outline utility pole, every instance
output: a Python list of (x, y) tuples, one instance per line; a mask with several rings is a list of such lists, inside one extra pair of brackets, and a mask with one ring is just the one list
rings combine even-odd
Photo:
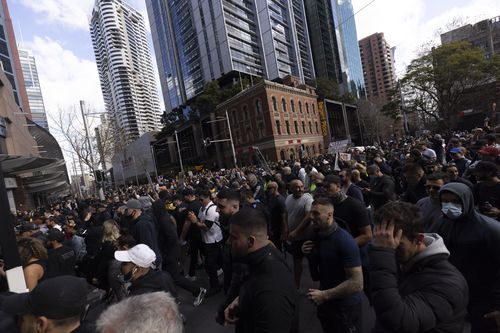
[(225, 112), (229, 133), (231, 145), (233, 155), (234, 163), (234, 167), (237, 168), (237, 160), (234, 145), (232, 134), (231, 127), (229, 119), (227, 109)]
[(184, 176), (184, 171), (182, 159), (180, 147), (179, 143), (178, 134), (177, 130), (175, 130), (175, 136), (178, 152), (180, 165), (181, 169), (181, 172)]

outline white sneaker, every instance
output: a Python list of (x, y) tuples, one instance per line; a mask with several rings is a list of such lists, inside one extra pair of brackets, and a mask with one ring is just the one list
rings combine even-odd
[(196, 277), (196, 276), (185, 275), (185, 278), (189, 280), (191, 282), (195, 282), (197, 278)]
[(205, 296), (207, 290), (204, 288), (200, 288), (199, 294), (196, 297), (193, 303), (193, 306), (197, 307), (198, 306), (201, 304)]

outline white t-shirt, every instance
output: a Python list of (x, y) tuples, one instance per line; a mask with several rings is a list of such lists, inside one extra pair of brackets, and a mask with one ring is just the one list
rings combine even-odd
[(205, 224), (209, 226), (209, 230), (201, 230), (202, 239), (205, 244), (210, 244), (218, 242), (221, 242), (223, 238), (221, 229), (218, 222), (219, 218), (219, 214), (216, 206), (211, 200), (207, 206), (201, 207), (198, 216), (200, 222)]
[[(288, 227), (290, 232), (297, 228), (301, 223), (305, 217), (310, 211), (312, 206), (313, 198), (310, 193), (304, 193), (301, 197), (297, 199), (291, 194), (286, 198), (285, 203), (287, 213), (288, 217)], [(304, 232), (295, 239), (299, 240), (310, 239), (312, 232), (312, 228), (309, 226)]]

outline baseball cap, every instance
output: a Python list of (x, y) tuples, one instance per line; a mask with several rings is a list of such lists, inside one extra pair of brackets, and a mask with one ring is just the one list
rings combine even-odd
[(59, 230), (55, 228), (52, 228), (48, 233), (47, 240), (50, 241), (57, 241), (61, 243), (64, 241), (65, 237), (64, 233)]
[(143, 268), (147, 268), (151, 267), (156, 260), (156, 255), (152, 249), (148, 246), (144, 244), (139, 244), (126, 251), (115, 251), (115, 259), (121, 262), (131, 262), (138, 266)]
[(341, 184), (341, 180), (339, 176), (331, 174), (330, 174), (326, 176), (325, 177), (322, 182), (324, 185), (328, 185), (332, 183), (339, 184)]
[(500, 154), (500, 149), (493, 146), (485, 146), (478, 151), (480, 154), (487, 155), (499, 156)]
[(70, 318), (79, 315), (84, 311), (87, 304), (87, 298), (88, 288), (85, 280), (74, 276), (65, 275), (48, 279), (41, 282), (30, 293), (13, 294), (4, 298), (0, 306), (0, 309), (11, 315), (16, 315), (31, 314), (35, 316), (44, 316), (53, 320)]
[(457, 153), (461, 154), (462, 152), (460, 148), (455, 147), (454, 149), (453, 147), (450, 151), (450, 153)]
[(129, 209), (142, 209), (143, 207), (141, 203), (141, 202), (136, 199), (131, 199), (127, 201), (126, 206)]

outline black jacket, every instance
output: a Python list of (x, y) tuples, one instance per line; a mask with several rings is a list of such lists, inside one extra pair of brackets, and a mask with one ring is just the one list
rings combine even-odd
[(158, 245), (158, 236), (155, 224), (151, 216), (143, 212), (137, 219), (131, 222), (130, 227), (130, 233), (139, 244), (144, 244), (148, 246), (155, 252), (156, 256), (156, 263), (158, 266), (161, 262), (161, 254)]
[(424, 241), (428, 246), (424, 251), (418, 254), (402, 267), (401, 273), (398, 272), (394, 249), (370, 247), (369, 251), (370, 265), (370, 286), (372, 299), (377, 321), (375, 332), (395, 332), (399, 333), (422, 332), (462, 333), (468, 298), (468, 290), (466, 282), (461, 273), (447, 261), (449, 254), (441, 238), (435, 234), (427, 234)]
[(371, 185), (370, 198), (374, 208), (378, 208), (382, 206), (388, 202), (396, 199), (395, 190), (395, 183), (391, 176), (383, 175), (383, 176), (375, 179)]
[(296, 328), (298, 315), (298, 297), (293, 278), (293, 273), (286, 263), (278, 250), (270, 245), (268, 245), (244, 257), (243, 261), (249, 265), (249, 275), (241, 287), (239, 295), (239, 312), (237, 316), (240, 318), (236, 328), (236, 333), (287, 333), (291, 332)]
[(140, 277), (132, 282), (128, 290), (129, 292), (129, 296), (134, 296), (154, 292), (162, 291), (171, 293), (172, 296), (176, 297), (177, 295), (174, 283), (170, 275), (166, 272), (158, 270), (151, 270), (146, 274)]
[(454, 193), (461, 198), (463, 205), (463, 215), (454, 220), (444, 217), (436, 232), (443, 237), (445, 243), (451, 254), (449, 260), (466, 278), (470, 291), (470, 299), (469, 310), (484, 312), (500, 309), (500, 223), (495, 220), (481, 214), (475, 209), (472, 191), (466, 185), (458, 183), (448, 183), (441, 188), (440, 195), (445, 191)]

